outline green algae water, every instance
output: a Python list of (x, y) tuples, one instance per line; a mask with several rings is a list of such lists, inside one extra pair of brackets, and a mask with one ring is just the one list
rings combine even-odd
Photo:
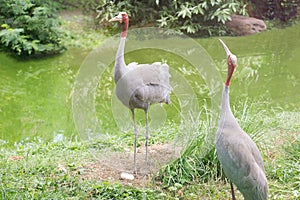
[(19, 60), (0, 52), (0, 97), (1, 101), (0, 110), (0, 138), (1, 143), (13, 143), (28, 138), (38, 137), (46, 140), (65, 135), (71, 136), (74, 132), (74, 128), (71, 111), (71, 105), (70, 94), (75, 74), (79, 67), (84, 55), (79, 51), (71, 50), (66, 53), (59, 56), (43, 59)]
[(237, 93), (244, 93), (249, 94), (250, 97), (261, 96), (259, 95), (269, 97), (272, 102), (273, 106), (277, 105), (288, 110), (295, 110), (299, 111), (300, 101), (300, 72), (299, 68), (300, 62), (300, 26), (299, 25), (282, 30), (276, 30), (248, 37), (241, 38), (237, 38), (232, 43), (239, 58), (239, 66), (236, 83), (237, 89), (236, 88)]
[[(73, 120), (72, 105), (72, 92), (74, 81), (81, 64), (88, 53), (77, 49), (71, 49), (62, 55), (43, 59), (23, 60), (16, 59), (4, 53), (0, 52), (0, 145), (11, 144), (26, 139), (30, 140), (35, 137), (45, 140), (59, 140), (63, 138), (74, 138), (78, 136)], [(267, 101), (269, 106), (265, 109), (280, 108), (286, 117), (291, 116), (297, 124), (294, 126), (299, 126), (300, 116), (300, 24), (284, 29), (280, 29), (244, 37), (226, 37), (222, 38), (230, 49), (238, 58), (238, 66), (232, 79), (231, 88), (231, 97), (232, 103), (246, 100), (260, 100)], [(114, 121), (111, 110), (111, 99), (114, 92), (113, 73), (113, 63), (104, 73), (97, 89), (96, 102), (96, 107), (99, 124), (104, 127), (105, 132), (114, 132), (119, 129)], [(203, 99), (209, 100), (209, 93), (202, 78), (191, 70), (187, 63), (171, 55), (165, 55), (169, 65), (181, 73), (191, 85), (201, 106)], [(196, 39), (213, 59), (223, 80), (225, 80), (227, 67), (225, 53), (217, 38)], [(135, 51), (125, 56), (126, 62), (150, 63), (154, 60), (159, 61), (164, 60), (164, 53), (144, 49), (144, 52)], [(165, 107), (171, 122), (179, 123), (180, 107), (176, 98), (173, 94), (172, 105)], [(137, 119), (143, 118), (143, 113), (139, 112)], [(155, 119), (155, 111), (151, 117)]]

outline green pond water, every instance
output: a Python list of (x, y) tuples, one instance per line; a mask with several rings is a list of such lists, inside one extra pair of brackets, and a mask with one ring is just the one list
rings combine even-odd
[[(74, 105), (72, 101), (75, 85), (75, 81), (81, 66), (89, 52), (74, 48), (61, 55), (39, 60), (18, 60), (4, 53), (0, 52), (0, 145), (11, 144), (24, 140), (29, 140), (35, 137), (44, 140), (60, 140), (64, 138), (72, 139), (81, 137), (77, 130), (80, 125), (74, 125), (80, 121), (87, 124), (85, 116), (77, 116), (74, 124)], [(286, 117), (292, 116), (292, 123), (298, 123), (294, 126), (299, 126), (300, 118), (300, 25), (296, 25), (285, 29), (274, 30), (251, 36), (243, 37), (227, 37), (223, 39), (231, 50), (238, 58), (238, 65), (231, 84), (231, 103), (242, 101), (264, 101), (269, 103), (266, 109), (279, 108)], [(210, 89), (214, 84), (209, 83), (189, 62), (169, 52), (152, 48), (133, 51), (125, 55), (126, 62), (151, 63), (157, 61), (165, 61), (170, 65), (171, 81), (172, 86), (175, 91), (172, 95), (172, 104), (168, 106), (154, 105), (150, 111), (151, 124), (150, 128), (155, 129), (164, 125), (164, 122), (171, 123), (179, 123), (186, 108), (182, 99), (191, 99), (185, 103), (193, 104), (194, 108), (189, 108), (196, 111), (206, 104), (210, 107), (213, 103)], [(91, 101), (96, 113), (96, 122), (100, 128), (96, 130), (106, 134), (114, 134), (118, 132), (131, 132), (132, 126), (129, 114), (126, 109), (119, 105), (114, 94), (113, 65), (111, 65), (101, 72), (101, 78), (96, 80), (95, 98)], [(217, 38), (195, 39), (206, 51), (211, 58), (218, 72), (218, 80), (225, 80), (227, 67), (225, 53)], [(141, 125), (144, 121), (143, 111), (137, 111), (137, 119)], [(188, 97), (179, 97), (183, 90)], [(82, 91), (82, 99), (84, 99), (84, 91)], [(220, 100), (217, 96), (216, 103)], [(127, 112), (124, 115), (123, 108)]]

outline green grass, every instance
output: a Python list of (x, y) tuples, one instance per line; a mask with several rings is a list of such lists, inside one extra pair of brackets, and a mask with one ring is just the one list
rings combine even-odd
[[(153, 178), (153, 183), (144, 188), (123, 185), (117, 181), (116, 183), (102, 182), (96, 179), (85, 179), (84, 175), (88, 170), (87, 166), (97, 161), (90, 152), (91, 149), (100, 149), (110, 147), (120, 150), (131, 145), (130, 139), (121, 146), (119, 142), (125, 139), (120, 137), (113, 138), (105, 143), (98, 141), (81, 142), (77, 141), (44, 142), (37, 138), (33, 140), (24, 140), (9, 148), (0, 148), (0, 172), (1, 176), (0, 195), (1, 199), (146, 199), (230, 199), (230, 190), (229, 185), (223, 175), (216, 156), (215, 149), (205, 150), (206, 140), (206, 134), (214, 134), (214, 130), (207, 127), (208, 120), (198, 124), (198, 132), (194, 132), (197, 136), (179, 158), (163, 168)], [(245, 121), (240, 121), (246, 131), (255, 133), (252, 137), (257, 143), (262, 153), (265, 164), (270, 190), (270, 199), (297, 199), (300, 195), (300, 168), (299, 157), (300, 147), (299, 126), (285, 127), (285, 119), (279, 119), (281, 115), (274, 119), (270, 112), (258, 113), (257, 100), (252, 103), (248, 100), (244, 103), (232, 105), (236, 109), (235, 114)], [(274, 133), (274, 122), (281, 129)], [(205, 112), (202, 117), (209, 118), (209, 113)], [(164, 131), (174, 126), (170, 123)], [(237, 195), (240, 199), (242, 195), (237, 191)], [(260, 102), (262, 107), (267, 107), (264, 103)], [(272, 140), (268, 139), (272, 133)], [(289, 132), (283, 129), (289, 128)]]
[(3, 199), (90, 199), (94, 198), (103, 199), (141, 199), (145, 195), (150, 199), (157, 199), (165, 194), (151, 189), (140, 189), (122, 185), (117, 183), (113, 185), (106, 181), (102, 182), (94, 180), (88, 180), (83, 177), (86, 171), (85, 165), (95, 162), (89, 149), (96, 146), (99, 147), (98, 142), (90, 142), (88, 143), (74, 142), (43, 143), (37, 139), (33, 141), (25, 141), (15, 144), (14, 148), (9, 149), (1, 148), (0, 167), (1, 180), (0, 187), (0, 198)]
[[(299, 130), (294, 133), (284, 131), (280, 133), (281, 137), (275, 139), (276, 148), (272, 147), (269, 151), (269, 156), (268, 161), (266, 165), (266, 171), (270, 179), (270, 191), (273, 197), (279, 199), (296, 199), (300, 197), (300, 153), (300, 143)], [(279, 147), (277, 143), (281, 143)]]

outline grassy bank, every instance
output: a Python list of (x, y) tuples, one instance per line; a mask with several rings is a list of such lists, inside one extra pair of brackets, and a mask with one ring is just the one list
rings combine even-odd
[(3, 199), (91, 199), (95, 198), (104, 199), (141, 199), (144, 194), (155, 199), (161, 194), (150, 189), (143, 190), (130, 187), (124, 187), (120, 184), (111, 184), (105, 181), (100, 181), (95, 179), (89, 180), (85, 175), (88, 170), (86, 166), (91, 163), (95, 162), (88, 148), (96, 143), (65, 142), (51, 143), (42, 143), (37, 139), (33, 141), (26, 141), (16, 144), (14, 148), (9, 150), (1, 148), (1, 181), (0, 198)]
[[(123, 144), (120, 148), (120, 138), (113, 139), (108, 143), (97, 141), (83, 142), (75, 141), (43, 142), (37, 138), (33, 140), (24, 140), (16, 144), (11, 148), (1, 148), (0, 164), (1, 184), (0, 194), (2, 199), (128, 199), (230, 199), (230, 189), (220, 170), (214, 149), (204, 155), (201, 151), (206, 144), (204, 138), (199, 138), (189, 146), (183, 155), (172, 163), (164, 167), (156, 174), (151, 177), (151, 181), (138, 186), (132, 185), (130, 181), (125, 183), (117, 178), (104, 180), (95, 173), (92, 167), (97, 161), (92, 152), (99, 151), (107, 147), (122, 149), (130, 148), (131, 143)], [(298, 114), (281, 112), (277, 110), (272, 116), (270, 112), (260, 113), (252, 103), (242, 104), (235, 107), (243, 106), (243, 112), (235, 111), (240, 118), (247, 117), (244, 121), (244, 129), (254, 134), (252, 136), (261, 150), (265, 164), (270, 190), (270, 199), (296, 199), (300, 197), (299, 187), (300, 183), (300, 165), (299, 160), (300, 144)], [(205, 124), (198, 126), (198, 132), (207, 131)], [(238, 198), (242, 199), (241, 195), (237, 192)]]

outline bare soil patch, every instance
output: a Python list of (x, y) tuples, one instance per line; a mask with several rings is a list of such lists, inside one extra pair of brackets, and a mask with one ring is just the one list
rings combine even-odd
[(145, 154), (145, 147), (143, 146), (139, 147), (137, 153), (137, 162), (138, 174), (134, 176), (134, 180), (121, 179), (121, 173), (126, 172), (132, 174), (133, 172), (133, 152), (108, 152), (104, 155), (96, 162), (85, 166), (86, 172), (84, 175), (84, 178), (97, 180), (108, 181), (112, 183), (118, 182), (124, 185), (131, 185), (137, 187), (142, 187), (146, 186), (150, 184), (153, 176), (162, 167), (175, 159), (180, 156), (181, 147), (177, 147), (172, 144), (161, 144), (159, 145), (155, 145), (149, 146), (149, 157), (148, 170), (146, 169)]

